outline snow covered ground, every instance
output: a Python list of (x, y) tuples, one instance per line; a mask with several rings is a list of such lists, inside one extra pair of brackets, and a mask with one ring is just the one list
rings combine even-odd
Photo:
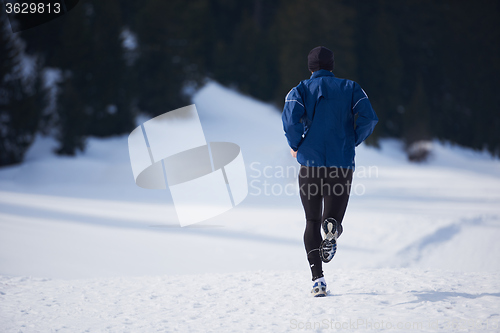
[(128, 155), (127, 136), (89, 140), (87, 152), (74, 158), (54, 156), (51, 151), (56, 143), (51, 138), (39, 138), (31, 148), (23, 164), (0, 169), (0, 332), (222, 332), (345, 331), (360, 332), (373, 330), (446, 332), (451, 331), (500, 331), (500, 161), (485, 154), (434, 141), (431, 159), (422, 165), (407, 162), (398, 140), (382, 140), (380, 150), (362, 145), (357, 150), (355, 180), (337, 256), (324, 268), (331, 295), (323, 299), (309, 298), (310, 277), (302, 240), (304, 217), (296, 185), (297, 164), (290, 155), (282, 132), (280, 114), (274, 107), (240, 95), (211, 82), (194, 96), (207, 141), (228, 141), (240, 145), (247, 170), (250, 194), (238, 207), (202, 223), (180, 228), (168, 190), (144, 190), (134, 184)]
[(220, 274), (173, 275), (75, 280), (50, 280), (38, 278), (2, 278), (2, 332), (249, 332), (340, 331), (357, 332), (382, 330), (426, 332), (443, 331), (498, 332), (498, 306), (500, 274), (465, 273), (403, 269), (365, 270), (337, 270), (328, 277), (336, 283), (329, 296), (324, 298), (307, 297), (302, 282), (309, 277), (300, 271), (256, 271)]

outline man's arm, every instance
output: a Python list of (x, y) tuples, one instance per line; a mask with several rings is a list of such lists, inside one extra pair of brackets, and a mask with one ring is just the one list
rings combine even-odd
[(303, 100), (296, 86), (289, 92), (285, 98), (285, 102), (284, 109), (282, 115), (283, 128), (290, 147), (296, 152), (302, 140), (302, 136), (304, 132), (304, 126), (301, 119), (305, 113), (305, 109)]
[(356, 120), (355, 139), (355, 146), (357, 146), (363, 142), (368, 136), (372, 134), (374, 128), (378, 121), (378, 117), (372, 107), (367, 95), (361, 87), (356, 83), (354, 83), (353, 95), (352, 102), (352, 110), (353, 114), (359, 114)]

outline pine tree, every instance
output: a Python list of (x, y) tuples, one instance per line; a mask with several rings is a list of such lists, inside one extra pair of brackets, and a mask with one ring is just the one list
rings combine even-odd
[(408, 117), (405, 118), (405, 140), (410, 143), (419, 140), (427, 140), (431, 139), (432, 135), (430, 128), (431, 121), (429, 105), (424, 83), (422, 77), (418, 76), (415, 90), (407, 110)]
[(189, 104), (189, 99), (184, 90), (187, 84), (197, 86), (202, 76), (204, 54), (209, 54), (210, 50), (205, 49), (204, 30), (210, 31), (210, 26), (206, 26), (207, 18), (207, 8), (204, 1), (196, 1), (188, 2), (179, 0), (169, 1), (161, 1), (149, 0), (144, 2), (136, 17), (134, 28), (138, 38), (140, 56), (134, 67), (134, 79), (137, 84), (134, 90), (137, 92), (137, 105), (140, 110), (152, 115), (158, 115)]
[(126, 63), (120, 35), (124, 27), (119, 0), (102, 1), (90, 0), (76, 6), (73, 10), (62, 17), (33, 29), (23, 32), (23, 36), (28, 42), (30, 52), (39, 55), (44, 61), (43, 66), (61, 69), (64, 74), (59, 84), (59, 92), (55, 118), (57, 126), (57, 135), (60, 145), (56, 152), (61, 154), (74, 155), (76, 151), (84, 149), (86, 136), (106, 136), (127, 133), (134, 127), (134, 115), (132, 109), (131, 72)]
[(72, 76), (70, 72), (66, 72), (66, 77), (59, 87), (61, 93), (58, 97), (57, 110), (57, 137), (59, 144), (56, 153), (63, 155), (75, 155), (78, 150), (82, 152), (85, 148), (86, 139), (88, 130), (89, 116), (84, 102), (81, 100), (82, 96), (79, 92)]
[(310, 77), (310, 73), (307, 67), (307, 54), (313, 48), (321, 45), (329, 48), (335, 53), (335, 67), (334, 72), (337, 77), (344, 77), (356, 80), (357, 68), (357, 58), (354, 40), (354, 26), (356, 15), (354, 8), (341, 1), (325, 1), (289, 0), (281, 2), (281, 8), (275, 25), (279, 53), (277, 53), (280, 79), (278, 83), (277, 98), (281, 106), (287, 92), (301, 81)]
[[(395, 18), (397, 14), (395, 3), (383, 0), (371, 1), (359, 1), (355, 3), (358, 16), (357, 21), (356, 39), (357, 41), (356, 48), (359, 60), (358, 68), (359, 82), (369, 94), (370, 100), (378, 116), (381, 120), (377, 126), (374, 135), (381, 136), (401, 136), (403, 128), (402, 110), (403, 111), (402, 85), (404, 73), (404, 64), (400, 52), (400, 43), (398, 22)], [(372, 140), (373, 136), (368, 139)]]
[(90, 43), (85, 47), (90, 47), (90, 54), (91, 62), (88, 68), (78, 68), (76, 63), (73, 71), (86, 76), (86, 84), (90, 89), (83, 89), (86, 108), (90, 110), (89, 119), (89, 127), (85, 134), (104, 137), (128, 132), (133, 129), (133, 115), (131, 105), (131, 97), (129, 89), (129, 69), (125, 63), (124, 52), (120, 36), (123, 26), (120, 7), (118, 0), (87, 2), (92, 5), (92, 13), (89, 18), (91, 33), (89, 37)]
[(33, 141), (38, 127), (43, 106), (41, 102), (40, 81), (36, 74), (36, 63), (30, 78), (22, 73), (23, 67), (23, 45), (21, 40), (11, 32), (6, 15), (2, 12), (0, 16), (0, 165), (8, 165), (18, 163), (22, 161), (25, 153)]
[(275, 98), (277, 91), (277, 83), (279, 79), (279, 59), (278, 54), (279, 47), (276, 43), (276, 34), (273, 30), (273, 22), (276, 18), (279, 0), (253, 0), (229, 3), (222, 1), (213, 1), (219, 4), (213, 11), (214, 25), (216, 30), (214, 55), (211, 70), (211, 74), (221, 83), (235, 87), (241, 92), (255, 97), (262, 100), (271, 101)]
[(497, 91), (500, 84), (500, 23), (498, 19), (500, 14), (500, 3), (496, 1), (466, 1), (444, 1), (441, 7), (441, 17), (446, 28), (439, 51), (440, 62), (443, 66), (442, 70), (443, 76), (440, 99), (438, 99), (440, 110), (438, 117), (441, 127), (436, 129), (436, 133), (439, 138), (448, 140), (477, 149), (487, 148), (493, 154), (500, 155), (500, 115), (497, 108), (500, 103), (500, 96)]

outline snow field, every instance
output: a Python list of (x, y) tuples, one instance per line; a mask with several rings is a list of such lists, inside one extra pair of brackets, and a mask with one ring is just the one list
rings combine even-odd
[(351, 332), (376, 331), (387, 329), (395, 332), (412, 331), (426, 332), (447, 331), (497, 331), (500, 320), (499, 312), (485, 315), (485, 311), (498, 306), (500, 277), (498, 273), (489, 275), (440, 271), (427, 271), (408, 269), (338, 270), (329, 276), (330, 294), (324, 298), (309, 298), (305, 285), (296, 282), (307, 278), (307, 274), (291, 271), (257, 271), (222, 274), (175, 275), (73, 280), (56, 280), (36, 278), (4, 277), (0, 280), (0, 296), (2, 307), (2, 329), (7, 332), (215, 332), (247, 332), (342, 331)]
[[(381, 140), (380, 150), (362, 145), (357, 150), (357, 166), (350, 200), (336, 256), (324, 269), (331, 296), (315, 300), (308, 295), (312, 286), (302, 240), (304, 216), (298, 195), (283, 190), (296, 188), (296, 174), (279, 174), (279, 170), (298, 170), (297, 163), (290, 155), (281, 127), (280, 114), (274, 107), (240, 95), (215, 83), (209, 83), (194, 96), (207, 141), (228, 141), (240, 145), (247, 169), (247, 177), (262, 193), (250, 192), (244, 202), (228, 212), (198, 224), (181, 229), (168, 191), (144, 190), (134, 184), (127, 150), (127, 136), (102, 139), (89, 138), (87, 151), (74, 158), (59, 157), (52, 154), (54, 139), (40, 137), (30, 149), (23, 164), (0, 169), (0, 332), (247, 332), (343, 331), (360, 332), (377, 330), (440, 332), (499, 332), (500, 298), (500, 161), (480, 152), (475, 152), (445, 143), (432, 142), (432, 155), (428, 163), (409, 164), (397, 140)], [(264, 193), (264, 181), (273, 192)]]

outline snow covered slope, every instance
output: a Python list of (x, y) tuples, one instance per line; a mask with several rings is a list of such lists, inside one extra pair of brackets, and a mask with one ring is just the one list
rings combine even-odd
[[(297, 163), (290, 155), (282, 130), (279, 109), (238, 94), (215, 83), (209, 83), (193, 97), (208, 141), (230, 141), (240, 145), (247, 169), (249, 194), (242, 204), (223, 214), (199, 224), (180, 229), (169, 191), (140, 189), (134, 183), (128, 155), (127, 136), (89, 140), (87, 151), (74, 158), (54, 156), (51, 152), (56, 143), (50, 138), (38, 138), (22, 165), (0, 169), (0, 332), (75, 331), (149, 332), (154, 331), (292, 331), (305, 329), (306, 322), (361, 320), (401, 322), (421, 322), (439, 320), (438, 326), (423, 326), (424, 331), (443, 331), (456, 320), (487, 320), (490, 326), (499, 321), (500, 223), (500, 161), (485, 154), (437, 142), (433, 142), (433, 155), (427, 163), (409, 164), (397, 140), (382, 140), (380, 150), (362, 145), (357, 151), (354, 185), (336, 258), (324, 268), (331, 295), (323, 300), (309, 299), (310, 278), (302, 241), (304, 216), (296, 186)], [(364, 331), (363, 327), (350, 327), (348, 331)]]

